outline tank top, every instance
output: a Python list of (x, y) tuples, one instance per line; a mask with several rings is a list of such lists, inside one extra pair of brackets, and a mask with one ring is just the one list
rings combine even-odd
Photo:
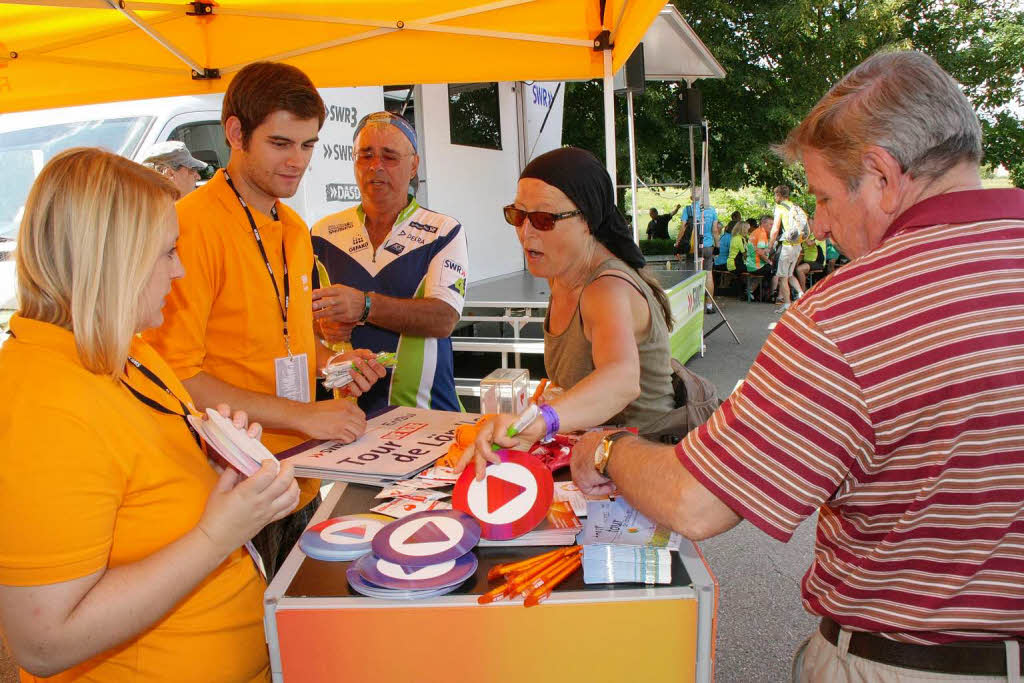
[[(584, 288), (608, 270), (620, 271), (645, 298), (650, 312), (650, 323), (647, 334), (638, 344), (640, 371), (640, 395), (607, 422), (637, 428), (642, 436), (647, 428), (675, 408), (671, 376), (669, 333), (661, 308), (650, 287), (633, 269), (619, 259), (610, 258), (598, 265), (584, 284)], [(545, 368), (549, 379), (566, 390), (571, 388), (594, 370), (591, 341), (586, 340), (579, 301), (565, 332), (558, 335), (550, 333), (550, 306), (544, 322)]]

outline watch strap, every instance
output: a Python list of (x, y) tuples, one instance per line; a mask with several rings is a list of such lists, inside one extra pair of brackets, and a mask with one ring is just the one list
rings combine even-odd
[(615, 441), (625, 436), (631, 436), (634, 434), (627, 430), (619, 430), (605, 436), (600, 443), (597, 454), (595, 454), (595, 467), (600, 475), (605, 475), (612, 451), (612, 447)]
[(364, 305), (363, 310), (359, 319), (357, 322), (360, 324), (365, 323), (368, 318), (370, 312), (371, 306), (371, 300), (369, 292), (364, 292)]

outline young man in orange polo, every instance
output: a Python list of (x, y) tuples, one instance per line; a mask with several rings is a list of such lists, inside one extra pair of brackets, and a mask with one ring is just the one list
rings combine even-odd
[[(177, 373), (200, 408), (227, 402), (264, 426), (263, 443), (273, 452), (280, 452), (311, 438), (354, 440), (365, 430), (365, 415), (348, 400), (313, 402), (315, 373), (326, 354), (313, 335), (311, 278), (313, 255), (308, 226), (278, 198), (293, 196), (310, 160), (325, 114), (323, 101), (308, 77), (294, 66), (265, 62), (248, 65), (235, 76), (225, 95), (221, 119), (232, 151), (228, 167), (176, 205), (180, 227), (178, 250), (187, 276), (175, 282), (166, 304), (163, 325), (145, 336)], [(318, 502), (319, 480), (300, 480), (301, 496), (296, 512), (260, 533), (254, 540), (270, 580), (306, 525)], [(369, 376), (381, 377), (384, 370), (375, 364)]]

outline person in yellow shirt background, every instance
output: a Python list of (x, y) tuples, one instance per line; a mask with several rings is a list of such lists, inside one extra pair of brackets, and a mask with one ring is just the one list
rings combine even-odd
[[(10, 322), (11, 335), (0, 350), (0, 535), (0, 628), (27, 682), (54, 675), (56, 681), (269, 681), (268, 659), (262, 626), (262, 594), (266, 586), (244, 544), (266, 524), (289, 514), (300, 496), (290, 464), (268, 464), (245, 481), (231, 469), (217, 475), (184, 415), (194, 412), (191, 397), (166, 364), (136, 333), (160, 324), (163, 299), (183, 270), (175, 249), (178, 227), (173, 205), (179, 191), (160, 174), (101, 149), (77, 148), (58, 155), (44, 167), (28, 198), (20, 231), (17, 256), (19, 309)], [(245, 428), (246, 414), (236, 413), (235, 425)]]
[[(314, 265), (310, 232), (300, 217), (278, 199), (293, 196), (310, 161), (325, 115), (324, 102), (308, 77), (294, 66), (260, 61), (246, 66), (232, 79), (223, 100), (222, 121), (231, 152), (227, 169), (219, 170), (211, 180), (176, 204), (181, 233), (178, 248), (187, 276), (175, 282), (167, 301), (163, 326), (147, 333), (145, 338), (163, 356), (202, 409), (223, 402), (244, 410), (264, 426), (263, 443), (276, 454), (311, 438), (353, 441), (365, 431), (365, 415), (355, 404), (343, 399), (314, 402), (316, 373), (330, 353), (314, 339), (311, 278)], [(262, 558), (271, 579), (312, 516), (319, 501), (319, 480), (300, 478), (300, 508), (288, 518), (267, 528), (253, 541)], [(386, 372), (378, 363), (361, 361), (371, 353), (352, 352), (359, 372), (354, 394), (364, 391)]]
[[(807, 282), (808, 274), (813, 272), (819, 274), (824, 272), (825, 260), (824, 256), (825, 244), (817, 241), (812, 232), (803, 240), (801, 245), (802, 249), (801, 260), (795, 268), (795, 275), (799, 283), (801, 290), (806, 291), (808, 287)], [(809, 218), (808, 222), (813, 228), (813, 218)]]
[(734, 225), (726, 264), (727, 270), (741, 278), (743, 288), (737, 288), (741, 293), (739, 298), (744, 301), (753, 301), (750, 289), (750, 280), (747, 275), (748, 271), (747, 262), (749, 239), (749, 225), (744, 221), (740, 220)]

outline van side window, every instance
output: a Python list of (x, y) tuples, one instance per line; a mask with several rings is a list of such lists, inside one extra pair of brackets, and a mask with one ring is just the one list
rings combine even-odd
[(450, 129), (450, 142), (454, 145), (461, 145), (498, 150), (502, 149), (498, 83), (486, 83), (448, 84)]
[(230, 149), (227, 144), (221, 122), (218, 120), (212, 121), (192, 122), (179, 126), (172, 131), (167, 139), (184, 142), (193, 157), (210, 165), (201, 175), (203, 180), (208, 180), (216, 169), (226, 167), (230, 154)]

